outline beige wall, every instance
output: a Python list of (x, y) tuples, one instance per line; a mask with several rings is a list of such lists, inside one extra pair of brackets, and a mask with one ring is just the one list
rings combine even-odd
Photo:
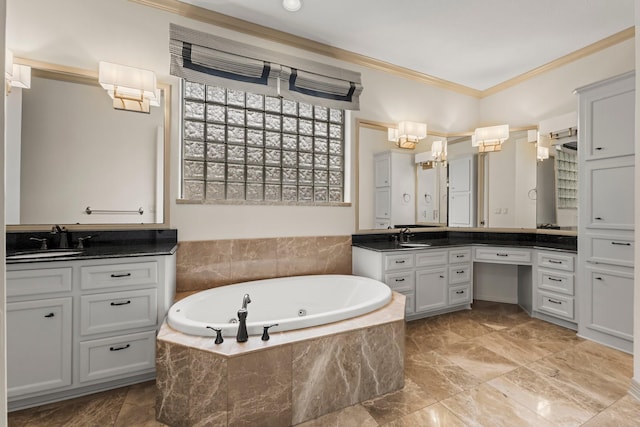
[[(634, 373), (635, 397), (640, 399), (640, 275), (636, 274), (634, 281), (634, 356)], [(640, 86), (640, 75), (636, 72), (636, 96), (635, 115), (636, 119), (635, 138), (635, 152), (640, 154), (640, 92), (638, 89)], [(640, 241), (640, 185), (635, 185), (635, 242)], [(635, 0), (635, 14), (636, 40), (640, 39), (640, 0)], [(636, 155), (635, 160), (635, 181), (640, 183), (640, 155)], [(640, 66), (640, 43), (636, 43), (636, 64)], [(634, 263), (636, 266), (640, 266), (640, 251), (636, 250), (634, 254), (635, 258)]]

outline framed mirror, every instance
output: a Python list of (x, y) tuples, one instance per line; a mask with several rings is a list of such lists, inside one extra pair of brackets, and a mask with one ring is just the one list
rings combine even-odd
[[(420, 226), (447, 226), (448, 207), (447, 166), (430, 171), (423, 169), (415, 160), (415, 155), (430, 150), (434, 140), (448, 139), (448, 160), (476, 153), (477, 169), (477, 226), (489, 228), (517, 228), (536, 229), (536, 145), (528, 139), (528, 130), (534, 130), (534, 126), (511, 129), (509, 138), (500, 152), (477, 154), (477, 147), (471, 147), (471, 132), (445, 135), (430, 132), (427, 138), (419, 143), (415, 150), (400, 150), (391, 142), (387, 141), (387, 128), (395, 125), (358, 119), (356, 123), (356, 216), (356, 230), (382, 229), (399, 225), (391, 222), (387, 224), (377, 220), (378, 215), (376, 203), (375, 162), (375, 154), (387, 151), (402, 151), (414, 160), (403, 162), (404, 167), (410, 168), (414, 182), (400, 193), (412, 193), (409, 203), (412, 207), (414, 215), (408, 223)], [(391, 203), (392, 207), (402, 205), (406, 200), (400, 199)]]
[(161, 107), (152, 107), (149, 114), (114, 109), (111, 99), (98, 83), (96, 72), (55, 65), (18, 58), (14, 62), (32, 66), (31, 89), (13, 89), (7, 97), (6, 218), (7, 230), (49, 230), (53, 224), (64, 225), (71, 229), (122, 228), (165, 228), (169, 226), (169, 165), (170, 85), (158, 85), (161, 93)]

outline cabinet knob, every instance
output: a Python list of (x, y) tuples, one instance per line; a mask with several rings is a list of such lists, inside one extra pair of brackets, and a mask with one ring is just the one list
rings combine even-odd
[(43, 316), (46, 318), (52, 318), (56, 315), (54, 313), (50, 313)]
[(442, 275), (438, 276), (443, 279), (446, 277)]
[(604, 147), (595, 147), (596, 152), (597, 151), (600, 151), (604, 149)]
[(596, 217), (593, 219), (598, 220), (603, 220), (603, 217)]

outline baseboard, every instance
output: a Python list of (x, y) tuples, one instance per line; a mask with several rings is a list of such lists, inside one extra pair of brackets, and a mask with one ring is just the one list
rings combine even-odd
[(640, 401), (640, 382), (634, 379), (631, 380), (631, 385), (629, 390), (629, 394), (637, 400)]
[(512, 304), (517, 304), (518, 302), (517, 297), (515, 298), (510, 298), (502, 296), (496, 296), (479, 294), (474, 291), (474, 300), (479, 300), (491, 302), (507, 303)]

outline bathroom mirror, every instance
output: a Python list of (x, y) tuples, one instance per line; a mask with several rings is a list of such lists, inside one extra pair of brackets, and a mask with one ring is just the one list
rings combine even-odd
[[(513, 128), (508, 139), (500, 152), (479, 154), (477, 157), (479, 178), (478, 211), (478, 227), (499, 228), (536, 228), (536, 165), (535, 144), (528, 141), (527, 131), (535, 127)], [(357, 203), (356, 216), (357, 230), (363, 230), (384, 228), (375, 225), (374, 180), (374, 153), (386, 150), (399, 150), (394, 144), (387, 141), (387, 128), (394, 125), (357, 119), (356, 161), (356, 197)], [(402, 150), (408, 153), (415, 154), (430, 150), (433, 140), (440, 139), (446, 136), (448, 141), (448, 159), (469, 154), (477, 153), (477, 148), (471, 146), (471, 132), (450, 135), (430, 134), (425, 141), (421, 141), (414, 150)], [(417, 182), (412, 200), (416, 207), (415, 224), (447, 226), (446, 206), (447, 202), (446, 181), (446, 168), (443, 168), (445, 183), (441, 187), (438, 197), (441, 208), (438, 222), (425, 221), (420, 216), (424, 211), (418, 202), (426, 199)]]
[(66, 225), (72, 228), (168, 228), (168, 197), (170, 90), (168, 85), (159, 85), (161, 96), (161, 107), (152, 107), (149, 114), (114, 109), (111, 99), (98, 83), (96, 72), (21, 59), (15, 61), (32, 67), (31, 89), (13, 89), (7, 97), (6, 220), (8, 230), (36, 229), (50, 229), (52, 224)]
[[(357, 129), (356, 148), (356, 198), (357, 203), (356, 216), (356, 226), (358, 230), (377, 229), (384, 229), (389, 226), (402, 225), (418, 225), (432, 227), (446, 226), (447, 211), (446, 166), (435, 164), (422, 167), (414, 162), (414, 156), (431, 150), (433, 141), (446, 139), (443, 134), (429, 132), (427, 137), (419, 143), (414, 150), (399, 149), (393, 142), (389, 142), (387, 128), (395, 125), (358, 119), (356, 125)], [(402, 158), (403, 164), (410, 172), (403, 174), (406, 178), (403, 188), (402, 200), (391, 202), (397, 205), (407, 205), (402, 208), (408, 211), (408, 215), (402, 215), (405, 220), (402, 224), (376, 223), (376, 202), (375, 198), (376, 186), (374, 179), (374, 160), (378, 154), (390, 151)]]

